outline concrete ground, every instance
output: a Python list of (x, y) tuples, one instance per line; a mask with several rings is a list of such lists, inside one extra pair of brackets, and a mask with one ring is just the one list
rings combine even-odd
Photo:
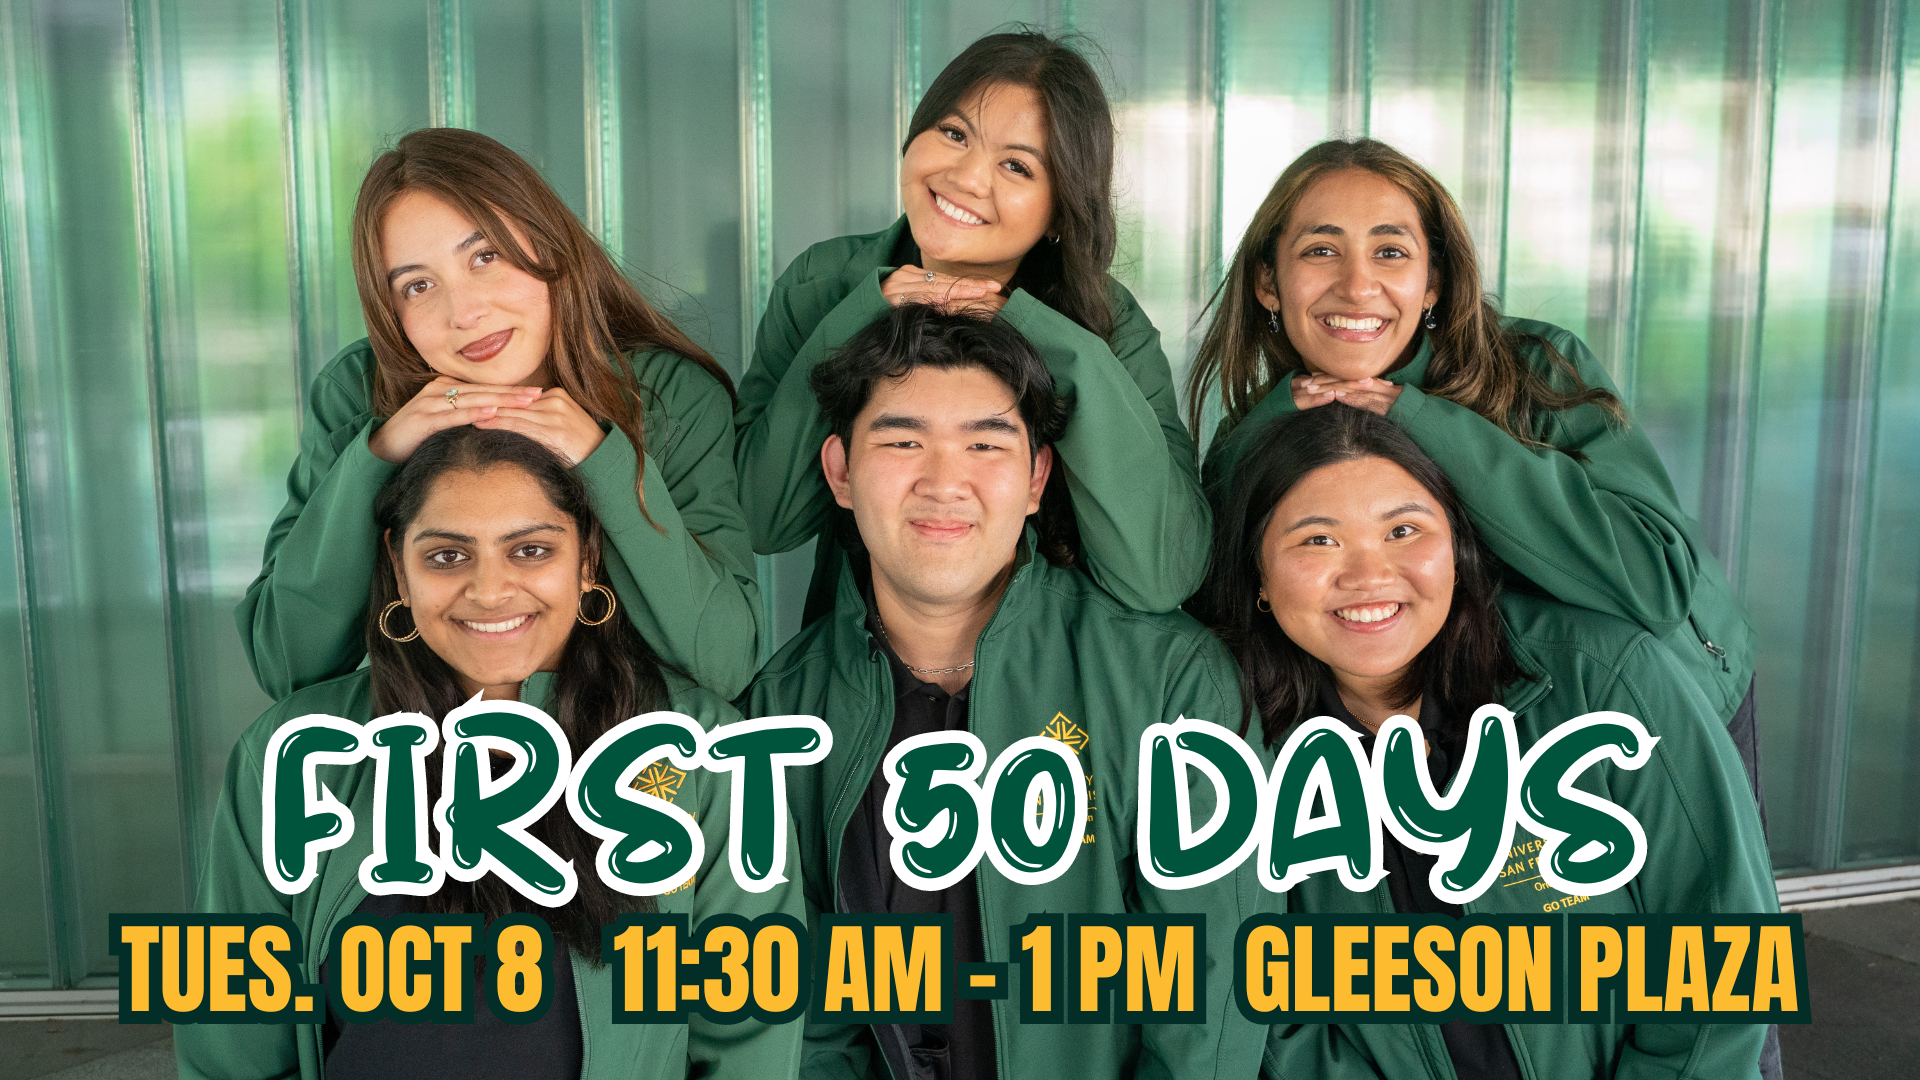
[[(1804, 917), (1814, 1023), (1781, 1028), (1783, 1061), (1787, 1080), (1909, 1080), (1920, 1075), (1920, 899), (1807, 913)], [(0, 1022), (0, 1080), (176, 1080), (170, 1026), (128, 1025), (99, 1021)]]
[(51, 1020), (0, 1022), (0, 1080), (29, 1080), (33, 1078), (72, 1080), (172, 1080), (176, 1077), (170, 1025), (121, 1025), (111, 1020)]
[(1904, 1080), (1920, 1075), (1920, 899), (1811, 912), (1803, 915), (1812, 997), (1812, 1024), (1780, 1028), (1784, 1074), (1790, 1080)]

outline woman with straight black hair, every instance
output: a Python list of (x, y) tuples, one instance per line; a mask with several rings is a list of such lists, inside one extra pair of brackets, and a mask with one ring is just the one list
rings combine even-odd
[[(1049, 482), (1048, 503), (1071, 506), (1078, 560), (1111, 595), (1136, 610), (1171, 611), (1190, 594), (1204, 573), (1208, 511), (1199, 489), (1192, 441), (1178, 414), (1177, 392), (1156, 330), (1128, 291), (1108, 274), (1118, 236), (1112, 197), (1115, 128), (1105, 94), (1091, 65), (1063, 39), (1030, 31), (983, 36), (955, 58), (932, 83), (913, 115), (898, 171), (904, 216), (883, 232), (825, 240), (804, 252), (776, 281), (738, 397), (736, 454), (741, 496), (756, 552), (790, 551), (828, 530), (835, 505), (816, 461), (828, 431), (809, 387), (810, 373), (828, 354), (896, 305), (918, 302), (995, 314), (1026, 335), (1045, 358), (1061, 393), (1075, 401), (1075, 419), (1055, 449), (1064, 465)], [(820, 545), (807, 605), (808, 621), (831, 607), (836, 563), (829, 545)]]
[[(1507, 590), (1445, 473), (1396, 424), (1367, 410), (1327, 407), (1261, 429), (1233, 477), (1216, 520), (1213, 566), (1189, 609), (1221, 635), (1241, 666), (1243, 696), (1258, 722), (1247, 733), (1277, 750), (1300, 723), (1323, 715), (1345, 724), (1339, 733), (1371, 760), (1376, 736), (1395, 715), (1415, 720), (1435, 792), (1456, 795), (1469, 745), (1492, 720), (1475, 714), (1492, 704), (1511, 712), (1520, 754), (1566, 722), (1598, 712), (1625, 713), (1656, 737), (1658, 749), (1633, 770), (1602, 761), (1574, 775), (1573, 786), (1625, 809), (1644, 829), (1644, 866), (1623, 885), (1566, 894), (1545, 882), (1538, 865), (1620, 857), (1619, 874), (1631, 871), (1617, 844), (1552, 843), (1517, 824), (1496, 878), (1465, 902), (1473, 884), (1449, 877), (1463, 856), (1416, 849), (1391, 828), (1380, 837), (1385, 876), (1359, 892), (1321, 872), (1287, 890), (1288, 913), (1372, 917), (1380, 913), (1465, 916), (1769, 913), (1779, 910), (1759, 816), (1734, 745), (1703, 692), (1665, 644), (1630, 622), (1516, 588)], [(1436, 1025), (1276, 1025), (1269, 1030), (1265, 1075), (1346, 1080), (1500, 1080), (1659, 1076), (1758, 1077), (1767, 1028), (1759, 1025), (1482, 1024), (1463, 1019)], [(1389, 744), (1414, 738), (1405, 728), (1387, 728)]]
[[(345, 917), (420, 914), (534, 915), (546, 921), (566, 961), (555, 960), (545, 1014), (525, 1024), (496, 1015), (472, 983), (472, 1023), (358, 1023), (330, 1011), (320, 1024), (186, 1024), (175, 1037), (182, 1077), (300, 1076), (308, 1080), (419, 1075), (555, 1080), (701, 1075), (790, 1077), (798, 1066), (801, 1024), (715, 1024), (698, 1017), (683, 1025), (615, 1024), (611, 975), (601, 963), (602, 928), (635, 911), (688, 912), (696, 926), (710, 913), (805, 915), (797, 881), (749, 893), (727, 872), (729, 780), (705, 770), (682, 772), (665, 759), (638, 770), (632, 786), (692, 813), (705, 841), (700, 868), (658, 895), (629, 895), (606, 884), (598, 871), (602, 841), (581, 828), (566, 804), (556, 804), (526, 827), (526, 834), (574, 869), (575, 891), (557, 908), (534, 902), (490, 871), (473, 883), (421, 873), (402, 895), (370, 895), (360, 873), (376, 834), (376, 757), (320, 769), (319, 777), (357, 822), (346, 843), (320, 854), (312, 884), (289, 896), (268, 882), (261, 853), (263, 768), (274, 732), (291, 720), (318, 714), (365, 724), (396, 713), (421, 713), (437, 723), (471, 700), (517, 701), (540, 709), (555, 721), (578, 761), (599, 737), (631, 717), (668, 709), (710, 727), (740, 719), (725, 701), (660, 662), (626, 618), (604, 576), (605, 539), (583, 478), (558, 453), (519, 433), (459, 424), (426, 438), (379, 491), (374, 510), (375, 569), (364, 631), (370, 664), (356, 672), (304, 688), (274, 706), (245, 732), (231, 754), (197, 903), (203, 912), (284, 914), (301, 932), (303, 973), (324, 982), (332, 931)], [(425, 759), (427, 806), (437, 805), (441, 791), (444, 742)], [(684, 834), (647, 841), (644, 847), (688, 842)], [(493, 757), (496, 780), (510, 767), (504, 757)]]

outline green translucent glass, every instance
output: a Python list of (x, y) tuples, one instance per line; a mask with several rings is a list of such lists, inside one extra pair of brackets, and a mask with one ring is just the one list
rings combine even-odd
[[(41, 857), (40, 830), (26, 826), (40, 819), (36, 796), (32, 736), (23, 690), (28, 686), (26, 659), (27, 610), (14, 574), (0, 575), (0, 687), (17, 688), (0, 699), (0, 819), (15, 825), (0, 832), (0, 864), (14, 869), (0, 878), (0, 989), (46, 985), (49, 956), (44, 891), (46, 883)], [(4, 440), (0, 440), (0, 466), (6, 469), (3, 485), (10, 503), (14, 500), (13, 458)], [(0, 533), (0, 559), (11, 568), (17, 555), (12, 527)]]
[(1776, 170), (1772, 186), (1763, 353), (1759, 389), (1761, 437), (1755, 453), (1752, 520), (1766, 524), (1746, 537), (1745, 593), (1760, 642), (1759, 681), (1772, 850), (1777, 864), (1803, 866), (1815, 863), (1819, 723), (1811, 703), (1813, 670), (1824, 660), (1815, 651), (1808, 589), (1820, 530), (1813, 511), (1834, 249), (1834, 220), (1846, 26), (1844, 9), (1810, 3), (1786, 5), (1792, 32), (1783, 43), (1773, 149), (1775, 162), (1793, 164)]
[(1068, 20), (1063, 17), (1070, 11), (1077, 12), (1090, 6), (1087, 0), (982, 0), (921, 0), (923, 86), (930, 84), (945, 64), (980, 36), (1020, 24), (1059, 27), (1067, 21), (1076, 21), (1081, 29), (1102, 37), (1106, 29), (1084, 19)]
[(55, 890), (60, 864), (45, 858), (50, 846), (59, 843), (54, 819), (43, 811), (40, 770), (48, 734), (35, 723), (29, 636), (34, 627), (31, 582), (15, 572), (39, 538), (23, 499), (35, 437), (20, 406), (28, 357), (39, 355), (45, 332), (39, 316), (52, 308), (47, 278), (15, 270), (43, 258), (52, 245), (47, 220), (29, 209), (44, 202), (50, 179), (43, 167), (45, 142), (30, 11), (12, 4), (0, 8), (0, 79), (5, 79), (0, 104), (0, 282), (0, 319), (4, 319), (4, 337), (0, 337), (0, 398), (6, 430), (0, 440), (0, 459), (10, 511), (0, 545), (5, 571), (0, 578), (0, 732), (0, 819), (15, 824), (0, 836), (0, 859), (13, 870), (0, 879), (0, 988), (42, 988), (51, 984), (59, 952), (47, 899)]
[[(1590, 280), (1595, 257), (1595, 235), (1595, 174), (1600, 140), (1606, 135), (1597, 111), (1600, 89), (1601, 5), (1577, 0), (1519, 4), (1515, 9), (1510, 186), (1507, 193), (1507, 238), (1502, 306), (1506, 314), (1548, 321), (1587, 339)], [(1475, 236), (1482, 253), (1491, 250), (1484, 237)]]
[[(898, 143), (921, 91), (978, 35), (1021, 22), (1088, 33), (1115, 109), (1120, 240), (1114, 270), (1159, 327), (1176, 375), (1188, 364), (1220, 266), (1284, 165), (1328, 133), (1372, 133), (1424, 162), (1452, 189), (1480, 246), (1483, 280), (1510, 311), (1579, 332), (1608, 368), (1754, 613), (1772, 845), (1781, 869), (1841, 867), (1920, 858), (1920, 566), (1909, 541), (1920, 525), (1920, 257), (1920, 112), (1900, 100), (1920, 53), (1898, 0), (1697, 0), (1278, 0), (1180, 4), (1130, 0), (744, 0), (731, 4), (476, 0), (0, 0), (0, 318), (4, 319), (0, 480), (11, 510), (0, 559), (0, 820), (34, 823), (0, 840), (0, 987), (76, 986), (112, 976), (105, 915), (181, 908), (229, 747), (266, 704), (245, 663), (230, 612), (258, 569), (262, 538), (285, 493), (307, 380), (363, 327), (349, 248), (353, 202), (370, 161), (406, 131), (435, 122), (475, 126), (526, 154), (663, 308), (737, 374), (774, 277), (815, 241), (882, 228), (898, 214)], [(760, 563), (773, 645), (795, 631), (812, 559), (806, 550)]]
[(55, 979), (67, 983), (113, 972), (105, 922), (112, 911), (172, 910), (186, 900), (173, 746), (165, 582), (160, 575), (160, 532), (143, 315), (127, 82), (128, 40), (117, 3), (44, 3), (13, 12), (13, 31), (26, 32), (38, 53), (43, 165), (53, 184), (30, 213), (46, 219), (53, 257), (30, 271), (49, 276), (48, 307), (31, 313), (44, 331), (35, 355), (13, 358), (13, 407), (31, 485), (17, 493), (31, 532), (35, 649), (43, 651), (34, 686), (42, 738), (47, 740), (53, 787), (45, 807), (59, 821), (54, 850), (42, 853), (60, 880), (54, 915), (59, 956)]
[[(1920, 832), (1920, 732), (1914, 721), (1920, 708), (1920, 564), (1912, 539), (1920, 533), (1920, 355), (1911, 344), (1920, 338), (1920, 109), (1902, 108), (1898, 130), (1885, 318), (1875, 399), (1873, 466), (1856, 681), (1852, 709), (1842, 856), (1848, 864), (1911, 860)], [(1920, 39), (1909, 22), (1903, 59), (1906, 87), (1920, 86)]]
[[(28, 826), (40, 819), (35, 782), (32, 734), (24, 691), (28, 687), (26, 643), (28, 612), (14, 573), (0, 574), (0, 686), (9, 690), (0, 696), (0, 820), (13, 824), (0, 832), (0, 864), (14, 869), (0, 877), (0, 989), (45, 985), (48, 970), (48, 946), (40, 831)], [(9, 440), (0, 439), (0, 483), (11, 505), (15, 500), (14, 463)], [(0, 566), (13, 567), (17, 556), (12, 525), (0, 533)]]
[(621, 4), (618, 34), (625, 260), (642, 289), (736, 376), (741, 372), (741, 246), (739, 232), (741, 181), (734, 12), (728, 4)]
[[(1455, 194), (1482, 251), (1498, 252), (1499, 205), (1505, 173), (1501, 149), (1484, 120), (1488, 108), (1505, 106), (1505, 47), (1496, 47), (1493, 69), (1477, 44), (1489, 29), (1481, 0), (1378, 0), (1372, 6), (1367, 131), (1352, 130), (1390, 143), (1427, 167)], [(1482, 276), (1497, 291), (1499, 261), (1493, 257)]]
[[(811, 244), (839, 235), (877, 231), (891, 224), (897, 216), (898, 150), (895, 142), (894, 29), (890, 3), (793, 2), (768, 4), (772, 56), (770, 90), (772, 128), (771, 197), (773, 265), (781, 271)], [(928, 61), (935, 61), (938, 51), (928, 50)]]
[(1732, 232), (1758, 223), (1764, 208), (1756, 206), (1745, 216), (1738, 191), (1730, 187), (1740, 163), (1723, 151), (1722, 139), (1739, 137), (1726, 127), (1727, 101), (1751, 92), (1727, 66), (1729, 18), (1723, 4), (1657, 5), (1649, 12), (1650, 23), (1639, 265), (1636, 286), (1638, 333), (1633, 385), (1635, 418), (1660, 450), (1683, 506), (1699, 515), (1709, 453), (1708, 440), (1716, 283), (1715, 270), (1716, 232), (1723, 247), (1739, 239)]
[(339, 348), (365, 335), (351, 258), (351, 219), (359, 188), (372, 161), (406, 132), (432, 123), (429, 83), (429, 22), (425, 4), (395, 4), (381, 0), (342, 0), (314, 6), (312, 39), (301, 70), (309, 73), (308, 85), (320, 96), (307, 104), (317, 130), (324, 134), (323, 188), (309, 193), (303, 212), (319, 219), (320, 231), (309, 240), (322, 278), (330, 287), (317, 290), (309, 310), (324, 323), (316, 328), (324, 341), (322, 361)]
[(169, 402), (175, 444), (172, 527), (176, 539), (176, 614), (186, 638), (180, 654), (189, 666), (182, 743), (191, 751), (189, 843), (199, 845), (221, 785), (229, 750), (240, 731), (271, 702), (254, 684), (234, 625), (233, 610), (257, 571), (261, 538), (285, 499), (285, 473), (295, 454), (297, 382), (286, 266), (286, 218), (278, 155), (281, 121), (277, 31), (273, 12), (240, 0), (179, 8), (154, 52), (161, 86), (173, 85), (167, 114), (178, 119), (164, 133), (178, 153), (166, 198), (179, 202), (172, 225), (174, 257), (155, 279), (177, 328), (163, 366), (174, 391)]
[[(1216, 236), (1212, 242), (1223, 266), (1231, 263), (1250, 222), (1283, 169), (1298, 154), (1326, 137), (1331, 128), (1332, 78), (1337, 66), (1333, 56), (1334, 18), (1329, 5), (1298, 0), (1269, 4), (1255, 0), (1222, 0), (1216, 31), (1219, 99), (1214, 134), (1217, 149)], [(1208, 421), (1195, 437), (1204, 449), (1218, 415), (1217, 395), (1209, 397)]]
[(476, 128), (512, 147), (535, 165), (559, 195), (584, 220), (587, 216), (583, 60), (583, 17), (579, 0), (467, 0), (465, 17), (471, 25), (474, 66), (474, 115)]

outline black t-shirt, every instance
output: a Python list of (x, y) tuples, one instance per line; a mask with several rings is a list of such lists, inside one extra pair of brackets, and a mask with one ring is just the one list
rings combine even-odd
[[(1459, 1080), (1521, 1080), (1521, 1074), (1502, 1024), (1477, 1024), (1464, 1020), (1455, 1020), (1439, 1026)], [(1463, 907), (1441, 900), (1431, 890), (1430, 875), (1438, 858), (1406, 847), (1388, 830), (1382, 829), (1383, 850), (1389, 888), (1396, 912), (1412, 914), (1444, 914), (1457, 918), (1463, 914)], [(1465, 752), (1465, 731), (1444, 726), (1434, 693), (1423, 694), (1418, 721), (1429, 748), (1428, 765), (1436, 790), (1445, 793)], [(1323, 688), (1319, 699), (1320, 713), (1338, 718), (1363, 735), (1362, 745), (1369, 757), (1372, 753), (1374, 736), (1348, 710), (1331, 686)]]
[[(956, 963), (982, 962), (986, 959), (977, 885), (977, 871), (945, 890), (930, 893), (913, 888), (895, 876), (889, 856), (891, 841), (883, 816), (888, 782), (877, 769), (847, 827), (838, 876), (836, 901), (845, 913), (944, 914), (953, 916)], [(991, 1001), (955, 1000), (952, 1025), (874, 1025), (874, 1037), (897, 1072), (903, 1063), (914, 1080), (991, 1080), (997, 1075)], [(880, 646), (890, 665), (896, 694), (894, 720), (885, 752), (911, 736), (931, 732), (968, 729), (968, 686), (951, 695), (936, 684), (921, 681), (884, 645)], [(878, 629), (870, 618), (869, 631)]]
[[(387, 1018), (365, 1024), (345, 1022), (330, 1006), (322, 1034), (326, 1080), (370, 1080), (400, 1076), (457, 1076), (465, 1080), (578, 1080), (584, 1061), (576, 988), (570, 958), (559, 955), (551, 966), (554, 982), (551, 1004), (543, 1017), (529, 1024), (509, 1024), (492, 1013), (478, 978), (472, 986), (473, 1024), (422, 1023), (403, 1025)], [(420, 911), (418, 897), (369, 895), (354, 913), (383, 918)], [(485, 978), (484, 961), (475, 958), (476, 975)]]

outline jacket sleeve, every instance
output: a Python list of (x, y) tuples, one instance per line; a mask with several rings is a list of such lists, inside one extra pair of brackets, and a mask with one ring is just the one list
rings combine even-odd
[[(791, 827), (787, 833), (786, 879), (766, 892), (752, 893), (738, 886), (731, 873), (727, 848), (732, 824), (730, 808), (731, 776), (698, 768), (689, 774), (686, 782), (696, 786), (695, 814), (704, 838), (705, 852), (696, 877), (691, 929), (696, 933), (707, 916), (732, 913), (749, 920), (768, 914), (784, 914), (805, 922), (806, 915), (796, 838)], [(688, 1019), (688, 1076), (746, 1080), (795, 1076), (800, 1064), (803, 1021), (771, 1025), (752, 1019), (721, 1025), (697, 1013)], [(699, 717), (707, 727), (739, 718), (716, 700), (706, 716)]]
[(364, 656), (363, 627), (375, 553), (372, 507), (378, 491), (396, 467), (372, 454), (367, 439), (379, 420), (366, 420), (365, 389), (345, 385), (330, 366), (314, 379), (300, 438), (300, 452), (288, 475), (288, 499), (268, 532), (261, 570), (235, 611), (240, 637), (257, 682), (270, 697), (282, 700), (295, 690), (351, 672)]
[(1122, 316), (1109, 344), (1023, 290), (1016, 290), (999, 316), (1023, 334), (1043, 356), (1063, 398), (1073, 403), (1073, 417), (1055, 448), (1072, 496), (1088, 571), (1110, 595), (1135, 611), (1172, 611), (1196, 591), (1206, 570), (1211, 516), (1200, 489), (1192, 439), (1178, 415), (1177, 395), (1159, 334), (1136, 304), (1116, 305)]
[[(1661, 914), (1777, 913), (1778, 900), (1758, 812), (1737, 753), (1716, 714), (1670, 651), (1648, 638), (1641, 638), (1608, 691), (1591, 707), (1622, 712), (1641, 720), (1658, 739), (1650, 762), (1638, 770), (1604, 769), (1613, 799), (1642, 823), (1662, 823), (1647, 830), (1649, 849), (1646, 866), (1628, 887), (1638, 893), (1640, 911)], [(1614, 1080), (1670, 1080), (1675, 1077), (1755, 1077), (1766, 1030), (1765, 1025), (1639, 1024), (1632, 1027), (1613, 1074)]]
[[(1387, 414), (1445, 469), (1490, 549), (1518, 572), (1563, 602), (1628, 619), (1659, 637), (1677, 628), (1689, 615), (1698, 567), (1684, 515), (1660, 458), (1639, 426), (1614, 422), (1595, 404), (1549, 415), (1540, 437), (1561, 449), (1536, 449), (1523, 445), (1477, 412), (1406, 385)], [(1614, 389), (1606, 374), (1579, 339), (1562, 331), (1553, 342), (1590, 388)]]
[(1228, 485), (1252, 441), (1273, 421), (1299, 412), (1294, 403), (1289, 380), (1284, 380), (1267, 392), (1240, 417), (1223, 416), (1217, 423), (1206, 451), (1201, 472), (1202, 485), (1213, 508), (1217, 510), (1225, 499)]
[(793, 550), (818, 534), (826, 525), (832, 499), (819, 465), (820, 448), (830, 432), (808, 382), (813, 370), (842, 344), (891, 309), (879, 286), (887, 266), (867, 273), (809, 334), (802, 335), (797, 313), (800, 290), (823, 288), (831, 282), (804, 281), (804, 260), (798, 260), (776, 284), (758, 330), (752, 365), (742, 381), (735, 416), (737, 438), (736, 461), (742, 503), (755, 552), (770, 554)]
[[(605, 573), (628, 618), (662, 660), (727, 698), (741, 692), (757, 667), (762, 612), (747, 533), (736, 493), (730, 400), (723, 386), (689, 363), (657, 389), (668, 421), (664, 432), (648, 431), (649, 450), (638, 458), (630, 441), (616, 429), (577, 468), (587, 483), (608, 542), (603, 555)], [(636, 496), (636, 480), (644, 479), (645, 512)]]
[[(1137, 875), (1129, 909), (1148, 914), (1203, 913), (1206, 919), (1203, 971), (1207, 1014), (1202, 1024), (1142, 1024), (1142, 1051), (1136, 1076), (1143, 1078), (1253, 1078), (1259, 1071), (1269, 1029), (1245, 1019), (1234, 1001), (1232, 942), (1241, 923), (1253, 914), (1284, 911), (1285, 896), (1265, 892), (1257, 882), (1255, 860), (1249, 859), (1233, 872), (1196, 889), (1160, 889)], [(1224, 649), (1209, 634), (1195, 638), (1184, 659), (1175, 664), (1160, 719), (1169, 724), (1184, 716), (1238, 729), (1240, 714), (1238, 678)], [(1194, 790), (1194, 819), (1205, 820), (1213, 814), (1212, 794)], [(1123, 808), (1123, 820), (1137, 820), (1139, 792), (1133, 791), (1134, 805)], [(1129, 849), (1137, 853), (1137, 839), (1128, 837)]]
[[(261, 757), (252, 743), (243, 738), (230, 754), (219, 800), (215, 806), (209, 846), (197, 892), (196, 909), (206, 913), (260, 913), (292, 916), (289, 899), (270, 887), (260, 863)], [(177, 1067), (181, 1080), (215, 1080), (302, 1076), (302, 1030), (311, 1030), (311, 1024), (176, 1024), (174, 1038)], [(294, 969), (295, 979), (311, 980), (313, 972)], [(309, 952), (313, 943), (302, 941)]]

